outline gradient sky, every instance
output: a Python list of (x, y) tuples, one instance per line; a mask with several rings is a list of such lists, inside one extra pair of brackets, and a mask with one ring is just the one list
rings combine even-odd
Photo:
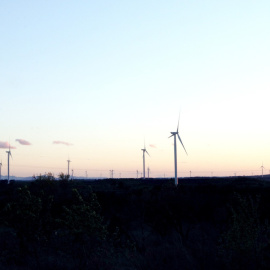
[(270, 1), (180, 1), (139, 1), (31, 1), (1, 1), (0, 3), (0, 91), (1, 95), (0, 112), (0, 158), (2, 162), (2, 175), (7, 175), (7, 159), (6, 148), (9, 142), (12, 147), (11, 175), (24, 176), (49, 172), (56, 174), (67, 171), (67, 158), (71, 160), (70, 166), (76, 176), (84, 176), (86, 170), (89, 176), (109, 176), (109, 170), (114, 170), (117, 177), (136, 177), (136, 170), (142, 171), (142, 151), (144, 140), (151, 157), (146, 156), (146, 166), (150, 167), (151, 177), (174, 176), (173, 138), (168, 139), (170, 132), (176, 130), (179, 113), (181, 109), (179, 132), (188, 154), (178, 145), (178, 176), (199, 175), (245, 175), (258, 174), (263, 163), (266, 173), (270, 171), (270, 130), (269, 126), (270, 106)]

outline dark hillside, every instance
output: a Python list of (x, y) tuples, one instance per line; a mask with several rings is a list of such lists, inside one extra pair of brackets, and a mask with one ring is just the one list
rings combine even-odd
[(118, 179), (90, 181), (78, 180), (74, 181), (45, 178), (28, 182), (0, 182), (0, 269), (270, 269), (270, 263), (270, 228), (268, 224), (270, 217), (270, 182), (264, 178), (239, 177), (223, 178), (195, 178), (179, 179), (179, 187), (174, 187), (173, 180), (155, 179), (146, 180)]

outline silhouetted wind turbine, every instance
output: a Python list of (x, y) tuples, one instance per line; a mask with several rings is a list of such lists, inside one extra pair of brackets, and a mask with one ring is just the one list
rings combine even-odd
[(149, 156), (150, 158), (150, 156), (146, 149), (145, 144), (144, 142), (144, 148), (140, 150), (144, 151), (143, 152), (143, 177), (145, 180), (145, 151)]
[(8, 184), (9, 182), (9, 170), (10, 164), (9, 166), (10, 162), (10, 155), (12, 158), (12, 155), (10, 149), (10, 144), (9, 146), (9, 151), (6, 151), (6, 152), (8, 155)]
[(173, 135), (169, 136), (169, 138), (173, 136), (174, 136), (174, 156), (175, 172), (175, 183), (176, 187), (178, 185), (177, 168), (177, 141), (176, 136), (177, 136), (184, 149), (187, 155), (187, 152), (180, 137), (178, 130), (179, 130), (179, 126), (180, 114), (179, 116), (177, 128), (177, 131), (175, 132), (171, 132), (171, 134)]

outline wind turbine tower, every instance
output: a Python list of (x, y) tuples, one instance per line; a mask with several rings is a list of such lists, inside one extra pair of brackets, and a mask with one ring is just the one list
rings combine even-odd
[(177, 141), (176, 136), (177, 136), (180, 142), (186, 153), (187, 155), (187, 152), (180, 137), (178, 130), (179, 130), (179, 123), (180, 117), (179, 115), (177, 130), (175, 132), (171, 132), (171, 134), (173, 135), (169, 136), (169, 138), (173, 136), (174, 138), (174, 159), (175, 175), (175, 183), (176, 187), (178, 185), (177, 168)]
[(144, 143), (144, 148), (140, 150), (144, 151), (143, 152), (143, 179), (145, 179), (145, 153), (146, 153), (150, 156), (146, 149), (145, 145)]
[(10, 145), (9, 147), (9, 151), (6, 151), (6, 152), (8, 155), (8, 184), (9, 182), (9, 174), (10, 170), (9, 172), (10, 168), (9, 169), (10, 165), (10, 155), (12, 157), (10, 149)]

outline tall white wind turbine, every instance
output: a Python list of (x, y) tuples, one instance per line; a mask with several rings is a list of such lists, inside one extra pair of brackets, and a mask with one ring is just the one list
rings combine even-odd
[(173, 135), (169, 136), (169, 138), (173, 136), (174, 136), (174, 157), (175, 173), (175, 183), (176, 187), (178, 185), (177, 168), (177, 141), (176, 136), (177, 136), (184, 149), (187, 155), (187, 152), (180, 137), (178, 130), (179, 130), (179, 124), (180, 116), (179, 116), (177, 128), (177, 131), (173, 132), (170, 133)]
[(9, 176), (10, 162), (10, 155), (12, 157), (10, 149), (10, 145), (9, 147), (9, 151), (6, 151), (6, 152), (8, 155), (8, 184), (9, 182)]
[(143, 152), (143, 177), (145, 180), (145, 153), (147, 153), (149, 157), (150, 157), (150, 156), (146, 149), (145, 144), (144, 142), (144, 148), (140, 150), (144, 151)]

